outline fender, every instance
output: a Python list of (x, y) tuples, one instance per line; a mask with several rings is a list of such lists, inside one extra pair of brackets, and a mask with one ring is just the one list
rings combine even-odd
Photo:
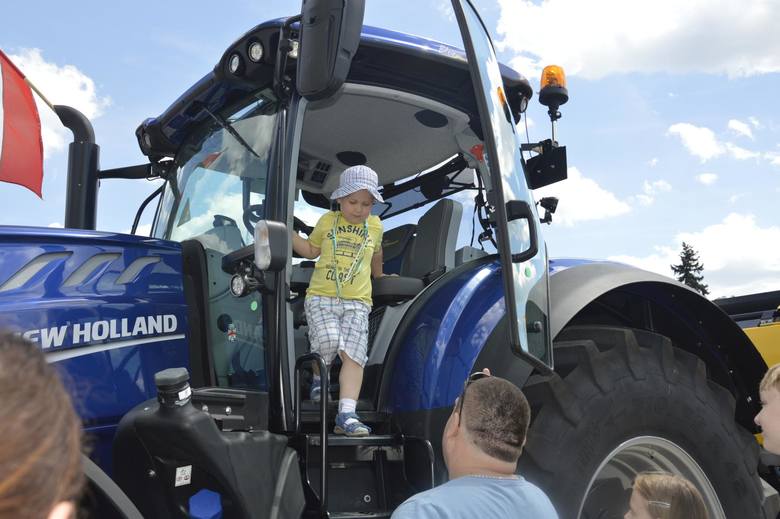
[(663, 276), (619, 263), (564, 259), (550, 261), (551, 336), (555, 339), (568, 324), (600, 324), (599, 320), (594, 321), (601, 306), (609, 307), (609, 312), (617, 319), (623, 311), (623, 324), (658, 332), (670, 337), (676, 345), (693, 353), (705, 362), (712, 378), (731, 392), (737, 401), (737, 420), (750, 431), (755, 428), (752, 419), (758, 409), (758, 385), (767, 365), (749, 338), (735, 322), (715, 304), (688, 287)]

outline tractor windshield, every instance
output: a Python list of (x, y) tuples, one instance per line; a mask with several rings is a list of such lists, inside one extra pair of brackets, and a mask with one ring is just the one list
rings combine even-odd
[[(207, 316), (208, 322), (204, 327), (205, 340), (218, 386), (266, 391), (268, 386), (266, 367), (266, 334), (263, 299), (257, 292), (245, 300), (234, 298), (228, 291), (230, 277), (221, 268), (222, 257), (253, 242), (253, 224), (263, 217), (271, 149), (276, 123), (277, 103), (270, 91), (264, 90), (251, 97), (248, 103), (243, 103), (224, 114), (208, 112), (209, 122), (193, 132), (181, 146), (176, 162), (179, 167), (176, 176), (168, 181), (153, 231), (155, 237), (181, 242), (193, 241), (199, 244), (195, 249), (202, 250), (207, 272), (197, 272), (198, 277), (207, 279), (206, 293), (201, 296), (208, 301)], [(191, 254), (192, 247), (187, 247), (184, 254)]]
[(276, 104), (270, 92), (263, 91), (256, 96), (250, 104), (227, 116), (212, 114), (210, 125), (190, 137), (190, 142), (183, 145), (177, 161), (180, 165), (176, 178), (171, 181), (161, 205), (154, 231), (154, 237), (177, 241), (196, 238), (207, 248), (227, 253), (251, 243), (254, 222), (262, 217), (268, 171), (269, 155), (275, 124)]

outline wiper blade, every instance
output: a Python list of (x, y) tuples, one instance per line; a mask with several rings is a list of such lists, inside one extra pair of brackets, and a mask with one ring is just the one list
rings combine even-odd
[(249, 152), (259, 159), (260, 157), (227, 120), (212, 112), (204, 105), (200, 107), (218, 124), (232, 136)]

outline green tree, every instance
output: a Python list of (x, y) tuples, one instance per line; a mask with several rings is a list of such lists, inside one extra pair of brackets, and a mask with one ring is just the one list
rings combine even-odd
[(670, 266), (677, 280), (692, 288), (705, 296), (709, 294), (708, 285), (704, 284), (702, 272), (704, 267), (699, 261), (698, 254), (691, 246), (683, 242), (682, 245), (682, 250), (680, 254), (680, 264)]

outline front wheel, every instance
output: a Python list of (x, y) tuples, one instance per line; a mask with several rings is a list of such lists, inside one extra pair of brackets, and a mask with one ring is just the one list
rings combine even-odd
[(534, 414), (525, 452), (520, 461), (521, 472), (547, 492), (562, 517), (586, 519), (622, 518), (627, 509), (632, 480), (641, 471), (663, 471), (681, 475), (696, 485), (703, 495), (711, 519), (762, 517), (762, 492), (757, 473), (758, 445), (749, 433), (734, 422), (734, 399), (728, 391), (707, 378), (706, 367), (698, 357), (673, 346), (668, 338), (646, 331), (600, 326), (583, 326), (563, 330), (555, 346), (556, 375), (548, 377), (533, 376), (524, 388)]

